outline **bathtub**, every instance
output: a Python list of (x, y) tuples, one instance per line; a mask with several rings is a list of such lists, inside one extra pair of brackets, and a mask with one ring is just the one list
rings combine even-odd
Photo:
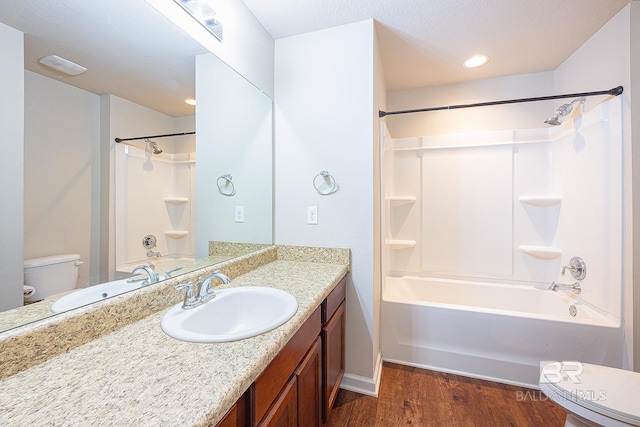
[(59, 313), (73, 309), (99, 301), (139, 288), (143, 286), (142, 281), (138, 281), (130, 282), (126, 279), (119, 280), (90, 286), (86, 288), (77, 289), (62, 296), (53, 303), (50, 309), (52, 313)]
[[(506, 383), (538, 388), (539, 367), (540, 361), (578, 361), (617, 367), (622, 366), (622, 328), (619, 320), (575, 299), (567, 291), (556, 292), (531, 286), (403, 276), (384, 278), (381, 310), (381, 348), (383, 360)], [(570, 313), (572, 305), (576, 309), (574, 318)]]

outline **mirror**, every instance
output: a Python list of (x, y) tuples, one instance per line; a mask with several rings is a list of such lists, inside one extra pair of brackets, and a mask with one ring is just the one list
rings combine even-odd
[[(160, 273), (182, 266), (173, 276), (272, 244), (272, 142), (272, 100), (212, 54), (202, 48), (144, 2), (116, 0), (94, 4), (87, 2), (44, 2), (8, 0), (0, 11), (0, 23), (24, 33), (24, 252), (20, 258), (34, 258), (48, 255), (76, 253), (81, 255), (78, 286), (93, 288), (95, 284), (131, 278), (132, 265), (153, 264)], [(0, 331), (51, 316), (52, 298), (0, 313)], [(39, 58), (53, 53), (87, 66), (88, 72), (70, 78), (36, 63)], [(196, 131), (197, 135), (152, 139), (163, 152), (157, 156), (145, 139), (129, 141), (130, 145), (114, 143), (114, 139)], [(194, 79), (198, 78), (197, 111), (184, 103), (184, 98), (196, 98)], [(146, 235), (155, 235), (157, 244), (149, 248), (142, 246)], [(0, 160), (0, 168), (15, 161), (6, 157)], [(234, 195), (224, 194), (234, 185)], [(21, 284), (11, 283), (13, 293)]]

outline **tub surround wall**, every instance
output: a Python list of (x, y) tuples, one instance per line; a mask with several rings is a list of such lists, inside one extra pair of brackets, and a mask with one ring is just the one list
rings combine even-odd
[(388, 220), (385, 236), (389, 251), (387, 274), (482, 278), (512, 283), (537, 283), (542, 290), (552, 282), (571, 283), (571, 276), (561, 276), (562, 267), (575, 255), (585, 259), (588, 272), (578, 299), (592, 304), (619, 319), (621, 315), (622, 247), (622, 178), (621, 98), (615, 98), (558, 127), (541, 129), (408, 138), (388, 141), (385, 153), (387, 166), (386, 213)]

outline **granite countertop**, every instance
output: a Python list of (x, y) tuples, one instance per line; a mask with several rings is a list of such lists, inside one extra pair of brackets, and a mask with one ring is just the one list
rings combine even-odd
[(275, 261), (236, 278), (228, 286), (272, 286), (289, 292), (298, 300), (298, 310), (291, 320), (280, 327), (256, 337), (233, 342), (204, 344), (183, 342), (170, 337), (161, 330), (160, 323), (166, 309), (96, 340), (0, 381), (0, 425), (64, 425), (200, 426), (215, 425), (276, 355), (348, 271), (347, 265), (289, 261)]

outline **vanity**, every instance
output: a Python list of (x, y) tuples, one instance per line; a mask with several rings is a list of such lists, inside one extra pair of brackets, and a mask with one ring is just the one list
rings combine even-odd
[[(160, 285), (157, 290), (172, 295), (172, 301), (153, 313), (3, 379), (0, 383), (0, 425), (67, 425), (268, 426), (275, 425), (298, 426), (321, 425), (329, 416), (344, 369), (344, 343), (346, 274), (349, 268), (349, 251), (333, 252), (325, 248), (278, 247), (215, 266), (232, 277), (232, 283), (214, 288), (253, 286), (273, 287), (287, 291), (297, 299), (298, 309), (291, 319), (280, 327), (254, 337), (232, 342), (201, 344), (177, 340), (166, 335), (159, 325), (168, 308), (182, 300), (183, 292), (172, 289), (174, 285), (191, 278), (184, 276)], [(111, 312), (126, 311), (126, 304), (133, 296), (123, 296), (103, 304), (113, 306)], [(139, 299), (138, 303), (153, 305), (148, 297)], [(98, 322), (116, 324), (115, 319), (102, 319)], [(147, 287), (146, 292), (153, 296), (154, 290)], [(200, 276), (208, 271), (192, 273)], [(63, 332), (58, 339), (67, 339)]]

